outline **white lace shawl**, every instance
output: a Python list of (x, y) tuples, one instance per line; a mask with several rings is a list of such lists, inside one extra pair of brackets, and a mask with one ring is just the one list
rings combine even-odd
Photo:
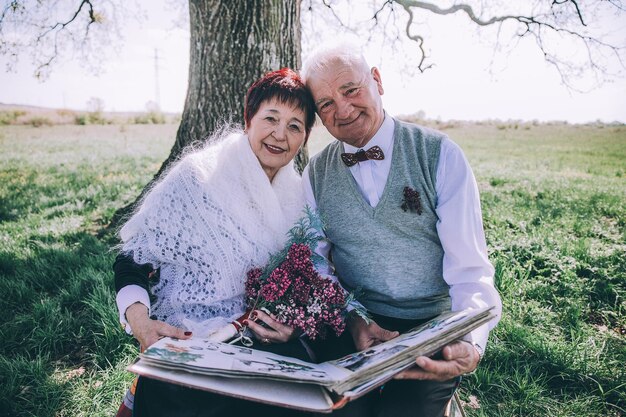
[(302, 212), (304, 201), (299, 177), (291, 163), (279, 170), (271, 183), (250, 147), (247, 135), (237, 132), (212, 145), (184, 157), (149, 193), (138, 210), (120, 231), (123, 252), (132, 252), (135, 262), (142, 264), (149, 263), (160, 269), (160, 281), (151, 289), (156, 298), (152, 306), (152, 313), (160, 320), (192, 331), (197, 335), (209, 332), (240, 316), (244, 311), (244, 284), (246, 273), (250, 268), (268, 263), (270, 253), (281, 249), (287, 239), (286, 233)]

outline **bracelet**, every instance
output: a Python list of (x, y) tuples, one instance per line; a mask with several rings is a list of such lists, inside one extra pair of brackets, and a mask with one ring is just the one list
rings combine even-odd
[(472, 346), (475, 348), (479, 355), (479, 357), (478, 364), (481, 361), (484, 354), (484, 350), (483, 347), (476, 343), (472, 343)]

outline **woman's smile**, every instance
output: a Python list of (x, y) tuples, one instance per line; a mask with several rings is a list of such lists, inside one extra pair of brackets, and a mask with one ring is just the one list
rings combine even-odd
[(265, 144), (264, 142), (264, 145), (269, 152), (273, 154), (280, 154), (287, 151), (284, 149), (273, 145)]

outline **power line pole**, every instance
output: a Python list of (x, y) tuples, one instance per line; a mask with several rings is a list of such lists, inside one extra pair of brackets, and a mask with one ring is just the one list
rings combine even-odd
[(159, 68), (159, 63), (158, 50), (159, 49), (155, 48), (154, 53), (154, 59), (155, 81), (155, 101), (159, 109), (160, 110), (161, 110), (160, 101), (160, 95)]

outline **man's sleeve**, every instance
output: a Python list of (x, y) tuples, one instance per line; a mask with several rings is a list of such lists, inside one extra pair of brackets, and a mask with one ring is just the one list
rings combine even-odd
[(450, 287), (450, 294), (453, 311), (490, 306), (495, 306), (494, 312), (497, 317), (490, 322), (467, 335), (465, 339), (478, 345), (483, 349), (486, 347), (488, 332), (496, 325), (500, 318), (502, 306), (500, 297), (494, 285), (494, 269), (488, 258), (486, 241), (484, 233), (478, 188), (471, 168), (460, 147), (448, 139), (443, 139), (437, 174), (437, 206), (436, 211), (439, 218), (437, 229), (444, 252), (443, 261), (443, 271), (444, 279)]

